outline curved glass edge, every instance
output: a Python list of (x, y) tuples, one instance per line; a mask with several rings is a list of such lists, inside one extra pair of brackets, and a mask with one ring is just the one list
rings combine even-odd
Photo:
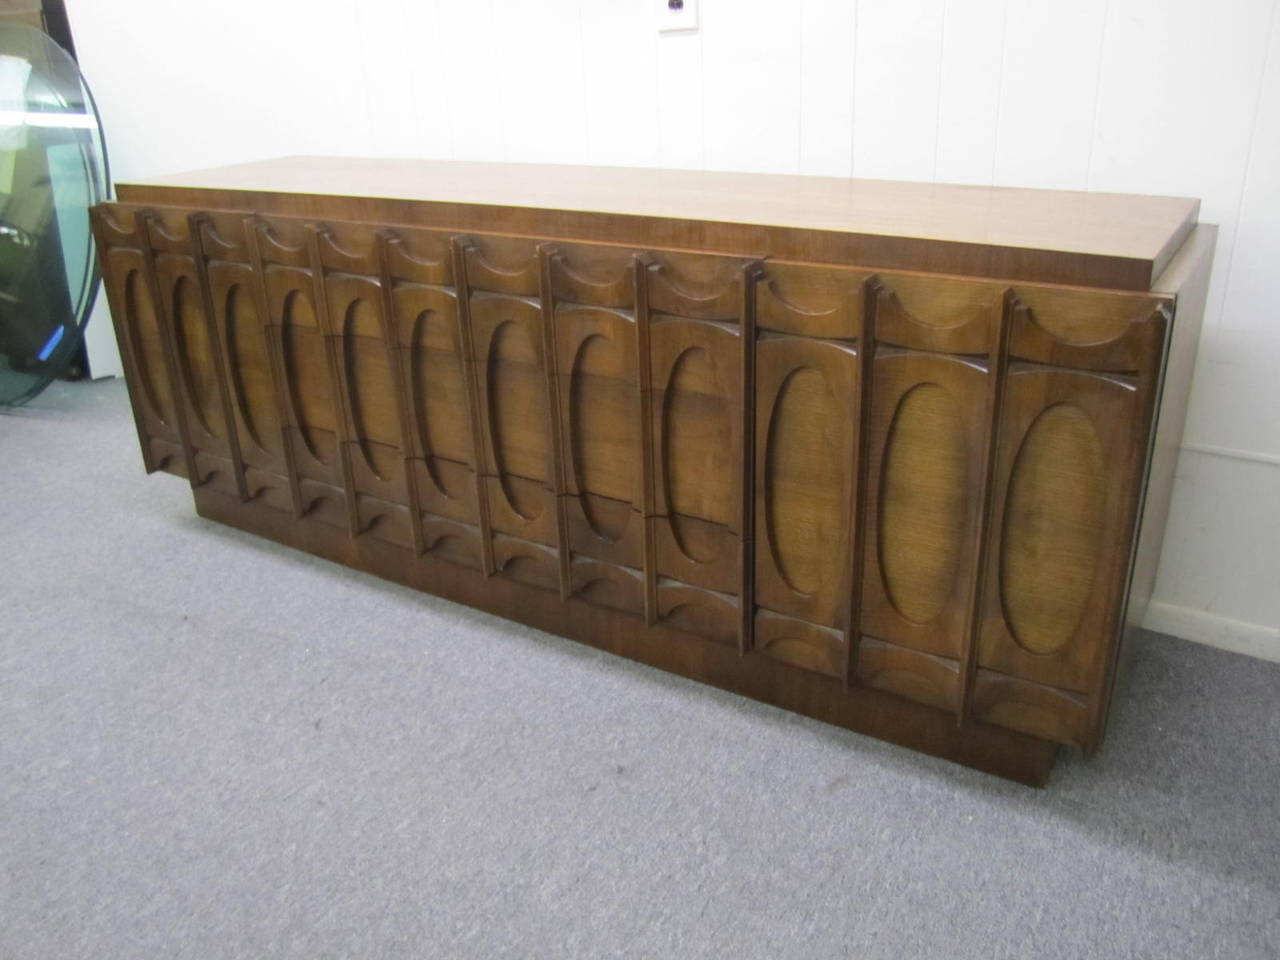
[(0, 27), (0, 52), (10, 49), (45, 52), (50, 63), (71, 71), (78, 93), (82, 95), (83, 109), (77, 114), (66, 100), (65, 93), (46, 85), (46, 90), (68, 113), (85, 119), (67, 126), (73, 132), (80, 173), (77, 182), (82, 181), (85, 195), (75, 208), (82, 209), (84, 262), (88, 265), (77, 290), (68, 290), (73, 306), (65, 321), (54, 328), (49, 338), (37, 355), (38, 367), (24, 371), (30, 377), (24, 389), (10, 396), (0, 396), (0, 406), (19, 406), (39, 395), (52, 381), (64, 373), (84, 338), (84, 332), (102, 286), (102, 275), (96, 247), (88, 223), (88, 210), (110, 198), (110, 174), (105, 138), (96, 101), (91, 88), (73, 58), (48, 35), (31, 27), (14, 24)]

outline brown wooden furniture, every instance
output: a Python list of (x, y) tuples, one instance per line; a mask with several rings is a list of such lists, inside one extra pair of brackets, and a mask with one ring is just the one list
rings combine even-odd
[(189, 478), (200, 514), (478, 608), (853, 729), (1032, 784), (1044, 782), (1058, 743), (1095, 751), (1104, 730), (1124, 624), (1140, 618), (1156, 569), (1214, 242), (1191, 200), (678, 171), (292, 158), (118, 187), (119, 202), (95, 209), (95, 224), (146, 468)]

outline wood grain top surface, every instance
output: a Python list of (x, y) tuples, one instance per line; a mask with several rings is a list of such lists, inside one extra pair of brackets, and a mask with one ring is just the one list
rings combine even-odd
[(1163, 268), (1198, 219), (1198, 199), (802, 176), (681, 170), (428, 160), (325, 157), (286, 157), (151, 178), (144, 183), (118, 185), (121, 200), (152, 203), (185, 190), (353, 197), (532, 210), (569, 211), (605, 216), (670, 219), (871, 238), (893, 238), (899, 250), (904, 239), (928, 245), (963, 244), (970, 248), (1033, 251), (1081, 261), (1068, 272), (1082, 283), (1107, 285), (1090, 273), (1090, 264), (1121, 266), (1135, 276), (1153, 277)]

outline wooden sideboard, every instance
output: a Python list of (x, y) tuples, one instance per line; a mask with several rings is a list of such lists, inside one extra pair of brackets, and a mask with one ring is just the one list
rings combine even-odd
[(118, 186), (118, 202), (94, 208), (93, 221), (146, 469), (188, 478), (199, 514), (378, 575), (788, 709), (1027, 783), (1044, 783), (1060, 743), (1093, 753), (1103, 736), (1125, 625), (1140, 620), (1157, 566), (1215, 239), (1195, 200), (743, 174), (419, 161), (288, 158)]

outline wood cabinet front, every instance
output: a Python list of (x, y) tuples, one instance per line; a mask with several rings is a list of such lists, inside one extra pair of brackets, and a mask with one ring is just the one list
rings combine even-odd
[(1095, 750), (1104, 729), (1176, 296), (715, 253), (360, 220), (340, 203), (324, 218), (190, 205), (119, 203), (96, 208), (93, 217), (146, 467), (188, 478), (201, 512), (375, 572), (816, 716), (1030, 782), (1042, 780), (1056, 742)]

